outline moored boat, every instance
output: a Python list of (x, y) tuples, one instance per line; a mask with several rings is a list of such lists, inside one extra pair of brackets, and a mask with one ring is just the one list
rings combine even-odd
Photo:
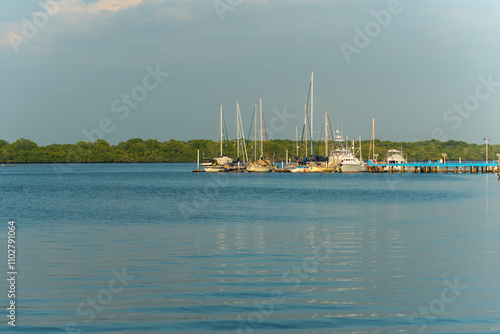
[(393, 166), (396, 164), (406, 164), (407, 162), (405, 158), (404, 158), (401, 150), (394, 149), (390, 149), (387, 153), (385, 170), (387, 170), (387, 171), (392, 168), (393, 171), (402, 171), (406, 168), (403, 166)]
[(345, 173), (355, 173), (366, 172), (367, 170), (366, 166), (362, 160), (357, 158), (354, 152), (354, 142), (352, 147), (348, 148), (342, 137), (337, 130), (334, 140), (336, 148), (332, 150), (329, 159), (329, 163), (336, 164), (340, 165), (340, 172)]
[(216, 157), (212, 159), (209, 163), (202, 163), (203, 169), (204, 167), (205, 172), (210, 173), (226, 172), (225, 166), (233, 162), (232, 158), (223, 155), (223, 126), (224, 122), (223, 117), (223, 107), (221, 104), (220, 109), (220, 157)]
[[(247, 162), (247, 172), (253, 172), (262, 173), (271, 172), (272, 166), (273, 165), (270, 158), (268, 159), (263, 158), (264, 154), (263, 153), (263, 118), (262, 103), (262, 99), (260, 99), (260, 158), (257, 160), (256, 156), (257, 152), (256, 144), (257, 142), (256, 138), (257, 136), (257, 109), (255, 104), (255, 125), (254, 148), (254, 161)], [(267, 131), (266, 133), (266, 142), (267, 140)]]

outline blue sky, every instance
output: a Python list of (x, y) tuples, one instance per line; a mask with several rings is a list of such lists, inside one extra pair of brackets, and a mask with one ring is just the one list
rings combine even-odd
[(2, 64), (0, 90), (0, 138), (12, 142), (19, 138), (28, 138), (42, 145), (54, 143), (72, 143), (101, 137), (113, 144), (135, 137), (163, 140), (217, 139), (220, 105), (224, 105), (224, 111), (230, 137), (236, 137), (236, 99), (240, 103), (244, 129), (249, 130), (255, 101), (262, 98), (270, 138), (295, 138), (295, 126), (302, 127), (304, 104), (307, 99), (311, 70), (314, 70), (314, 138), (320, 140), (325, 108), (337, 129), (342, 124), (343, 133), (351, 138), (369, 139), (372, 116), (376, 123), (376, 137), (383, 140), (410, 141), (432, 139), (451, 139), (482, 143), (485, 136), (493, 143), (500, 143), (500, 20), (500, 1), (430, 1), (391, 0), (387, 1), (209, 0), (205, 1), (173, 0), (36, 0), (1, 0), (0, 5), (0, 60)]

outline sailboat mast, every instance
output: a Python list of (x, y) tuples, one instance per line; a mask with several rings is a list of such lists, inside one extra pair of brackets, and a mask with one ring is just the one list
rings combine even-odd
[(296, 125), (296, 150), (297, 154), (296, 155), (298, 159), (299, 156), (299, 152), (298, 137), (298, 128)]
[(223, 154), (223, 107), (221, 104), (220, 109), (220, 155), (222, 158)]
[(256, 161), (257, 145), (257, 102), (255, 102), (254, 107), (254, 124), (255, 124), (254, 128), (255, 133), (254, 138), (254, 161)]
[(260, 130), (261, 142), (260, 146), (261, 152), (261, 157), (263, 157), (263, 127), (262, 110), (262, 100), (260, 97)]
[(328, 155), (328, 118), (327, 109), (325, 109), (325, 157), (329, 156)]
[(237, 148), (237, 157), (238, 159), (240, 155), (239, 151), (240, 147), (240, 135), (239, 118), (239, 102), (237, 99), (237, 106), (236, 110), (237, 114)]
[(248, 156), (244, 132), (242, 121), (241, 112), (238, 101), (237, 102), (237, 107), (238, 121), (239, 119), (237, 126), (239, 130), (239, 136), (241, 136), (239, 142), (242, 146), (242, 154), (243, 162), (245, 165), (248, 160)]
[(374, 134), (375, 129), (374, 124), (374, 118), (372, 118), (372, 128), (371, 132), (370, 147), (369, 158), (373, 159), (374, 161), (375, 157), (375, 153), (374, 138), (375, 135)]
[(313, 138), (314, 126), (313, 119), (314, 93), (313, 94), (314, 88), (314, 72), (312, 69), (311, 74), (311, 120), (310, 124), (311, 128), (311, 151), (312, 153), (314, 149), (313, 146)]
[(360, 161), (363, 161), (362, 156), (362, 151), (361, 140), (361, 136), (359, 136), (359, 149)]
[(307, 139), (308, 135), (307, 128), (307, 102), (305, 105), (305, 118), (304, 122), (305, 132), (304, 138), (305, 136), (305, 156), (307, 159)]

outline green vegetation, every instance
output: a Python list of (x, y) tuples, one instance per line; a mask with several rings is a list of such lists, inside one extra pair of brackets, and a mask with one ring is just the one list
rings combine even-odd
[[(219, 155), (220, 143), (209, 140), (200, 139), (187, 141), (170, 140), (162, 143), (154, 139), (143, 140), (138, 138), (131, 139), (113, 146), (104, 140), (98, 140), (93, 143), (81, 141), (75, 144), (54, 144), (46, 146), (39, 146), (31, 140), (21, 138), (12, 143), (0, 139), (0, 162), (6, 164), (19, 163), (120, 163), (143, 162), (147, 163), (158, 162), (196, 162), (197, 150), (200, 150), (201, 160)], [(460, 141), (452, 141), (442, 142), (434, 139), (425, 141), (413, 142), (395, 142), (375, 140), (375, 153), (379, 155), (377, 160), (382, 160), (385, 156), (388, 149), (402, 149), (409, 162), (416, 161), (438, 160), (442, 157), (442, 153), (447, 153), (447, 160), (485, 160), (485, 145), (470, 144)], [(285, 159), (286, 150), (288, 149), (290, 158), (296, 157), (296, 149), (294, 140), (269, 140), (269, 151), (274, 161), (280, 161)], [(236, 151), (235, 140), (224, 144), (224, 153), (236, 159)], [(489, 160), (497, 159), (496, 153), (500, 153), (500, 145), (489, 145)], [(315, 141), (315, 149), (316, 155), (324, 155), (324, 142)], [(364, 160), (368, 159), (369, 147), (369, 141), (362, 141), (362, 152)], [(248, 140), (247, 147), (249, 157), (253, 157), (254, 151), (254, 142)], [(303, 157), (305, 153), (304, 144), (299, 143), (300, 147), (299, 156)], [(267, 145), (264, 143), (264, 156), (268, 155)], [(310, 143), (307, 153), (310, 157)], [(356, 146), (360, 145), (356, 141)]]

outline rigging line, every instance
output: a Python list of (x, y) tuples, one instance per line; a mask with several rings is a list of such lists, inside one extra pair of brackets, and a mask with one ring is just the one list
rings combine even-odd
[[(250, 124), (251, 124), (249, 132), (247, 138), (250, 140), (251, 137), (250, 136), (253, 126), (254, 116), (255, 118), (255, 113), (252, 113), (252, 119)], [(256, 139), (257, 138), (254, 138), (254, 142)]]
[[(299, 151), (299, 157), (302, 152), (302, 148), (304, 143), (304, 141), (305, 125), (304, 123), (301, 137), (301, 143)], [(299, 158), (298, 156), (297, 159)]]
[(226, 148), (228, 153), (227, 156), (231, 155), (230, 154), (230, 149), (228, 139), (228, 134), (227, 130), (226, 125), (224, 114), (223, 112), (222, 116), (223, 114), (223, 121), (225, 136)]
[(333, 131), (332, 130), (331, 124), (332, 124), (330, 120), (329, 116), (327, 116), (328, 118), (328, 123), (329, 127), (333, 142), (333, 146), (335, 145), (334, 141), (335, 135)]
[(311, 140), (312, 155), (311, 156), (312, 160), (315, 160), (315, 156), (314, 145), (312, 138), (312, 130), (310, 122), (307, 122), (308, 118), (307, 116), (308, 114), (308, 107), (310, 100), (311, 93), (311, 89), (312, 83), (310, 83), (309, 89), (307, 102), (306, 105), (306, 123), (310, 124), (309, 125), (309, 132)]
[(264, 124), (265, 133), (266, 137), (266, 142), (268, 150), (269, 161), (271, 164), (271, 159), (269, 146), (267, 134), (267, 126), (266, 126), (264, 113), (262, 111), (262, 115)]

